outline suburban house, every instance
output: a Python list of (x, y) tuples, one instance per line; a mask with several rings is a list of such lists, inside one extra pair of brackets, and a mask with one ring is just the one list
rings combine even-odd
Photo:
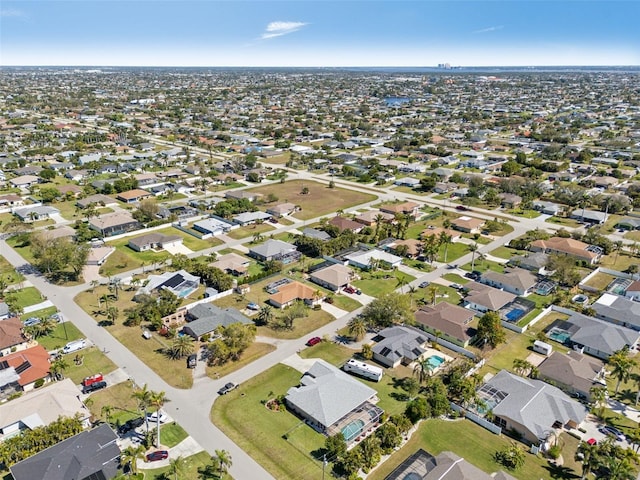
[(23, 430), (48, 425), (62, 416), (71, 418), (79, 414), (86, 428), (90, 424), (89, 419), (91, 414), (79, 398), (79, 389), (70, 378), (57, 382), (53, 382), (45, 388), (37, 389), (10, 402), (0, 404), (0, 441), (19, 434)]
[(488, 285), (475, 282), (470, 282), (464, 286), (468, 292), (463, 301), (463, 305), (476, 311), (482, 313), (489, 311), (497, 311), (515, 300), (516, 295), (511, 293), (494, 288)]
[(375, 226), (378, 221), (387, 222), (394, 220), (394, 215), (387, 213), (382, 212), (378, 210), (368, 210), (356, 216), (354, 219), (357, 222), (367, 226)]
[(474, 218), (467, 216), (462, 216), (451, 221), (451, 226), (455, 229), (467, 233), (480, 233), (481, 229), (485, 224), (485, 220)]
[(455, 230), (438, 227), (434, 228), (428, 228), (422, 231), (419, 237), (424, 240), (429, 237), (434, 236), (438, 237), (444, 232), (447, 236), (451, 237), (451, 241), (455, 241), (461, 238), (461, 233)]
[(263, 196), (260, 194), (244, 190), (235, 190), (233, 191), (227, 191), (225, 194), (225, 198), (230, 199), (234, 199), (239, 200), (246, 199), (253, 202)]
[(404, 178), (394, 179), (394, 185), (399, 186), (403, 186), (411, 188), (415, 188), (419, 186), (420, 186), (420, 180), (416, 178), (412, 177), (402, 177)]
[(117, 205), (118, 203), (114, 198), (103, 194), (95, 194), (76, 201), (77, 206), (83, 209), (88, 207), (93, 204), (108, 207), (113, 205)]
[(35, 382), (40, 379), (45, 380), (49, 378), (50, 360), (49, 353), (40, 344), (32, 347), (3, 356), (0, 365), (0, 398), (4, 399), (8, 396), (16, 392), (33, 390)]
[(288, 216), (295, 212), (299, 209), (295, 204), (289, 203), (282, 203), (266, 209), (266, 213), (276, 218)]
[(72, 239), (77, 235), (77, 231), (71, 227), (67, 225), (63, 225), (58, 227), (44, 230), (41, 230), (42, 234), (48, 239), (52, 240), (58, 238), (67, 238)]
[(416, 258), (422, 253), (423, 243), (416, 239), (406, 239), (404, 240), (397, 240), (387, 246), (388, 248), (393, 249), (396, 254), (410, 258)]
[(534, 252), (553, 253), (568, 255), (574, 257), (579, 260), (583, 260), (591, 264), (597, 263), (603, 253), (601, 248), (571, 238), (555, 237), (545, 240), (536, 240), (530, 243), (530, 250)]
[(16, 194), (6, 194), (4, 195), (0, 195), (0, 208), (11, 207), (19, 207), (24, 206), (24, 199), (20, 196)]
[(408, 201), (410, 202), (397, 203), (384, 205), (379, 207), (379, 210), (384, 213), (387, 213), (392, 215), (401, 214), (408, 215), (416, 219), (419, 215), (419, 204)]
[(578, 428), (586, 418), (588, 412), (586, 407), (572, 399), (558, 388), (541, 381), (520, 377), (505, 370), (501, 370), (481, 387), (477, 392), (480, 398), (488, 404), (493, 405), (492, 413), (495, 418), (494, 422), (504, 430), (512, 430), (518, 432), (527, 443), (538, 444), (546, 442), (554, 429), (563, 427)]
[(140, 189), (135, 189), (119, 193), (116, 197), (116, 199), (121, 201), (125, 203), (135, 203), (145, 199), (150, 198), (153, 196), (150, 192)]
[(550, 215), (554, 216), (559, 214), (563, 210), (563, 206), (559, 204), (551, 202), (545, 201), (537, 200), (532, 203), (534, 209), (541, 212), (543, 214)]
[(54, 207), (43, 205), (37, 205), (33, 206), (30, 206), (13, 209), (13, 214), (17, 216), (23, 223), (29, 223), (49, 219), (52, 215), (56, 215), (60, 213), (58, 209)]
[(370, 269), (375, 264), (386, 264), (392, 268), (396, 268), (402, 264), (402, 257), (397, 256), (378, 249), (372, 249), (370, 250), (360, 251), (350, 254), (345, 257), (349, 264), (358, 268), (365, 269)]
[(586, 223), (595, 224), (603, 224), (606, 220), (608, 215), (604, 212), (596, 211), (585, 209), (580, 208), (575, 210), (571, 213), (570, 218)]
[(514, 208), (518, 206), (522, 203), (522, 197), (518, 195), (509, 193), (500, 193), (499, 197), (501, 201), (501, 206), (504, 208)]
[(626, 347), (633, 351), (640, 340), (640, 333), (636, 331), (601, 320), (577, 313), (573, 313), (567, 320), (554, 322), (547, 332), (547, 336), (556, 341), (600, 359), (606, 360), (614, 353)]
[(121, 452), (117, 443), (119, 437), (108, 424), (104, 423), (96, 428), (79, 433), (17, 463), (10, 468), (13, 480), (31, 480), (35, 479), (48, 480), (70, 479), (87, 480), (110, 480), (117, 476)]
[(429, 305), (422, 307), (414, 313), (416, 323), (426, 331), (435, 336), (438, 331), (438, 337), (462, 347), (467, 347), (474, 337), (476, 333), (475, 329), (469, 326), (474, 317), (473, 311), (445, 302), (441, 302), (433, 306)]
[(515, 256), (509, 259), (508, 264), (514, 266), (533, 272), (540, 275), (546, 275), (549, 273), (545, 268), (549, 261), (549, 255), (542, 252), (535, 252), (524, 256)]
[(23, 331), (23, 325), (18, 317), (12, 317), (0, 321), (0, 356), (4, 356), (16, 351), (26, 349), (29, 342)]
[(640, 331), (640, 303), (631, 299), (609, 293), (605, 293), (595, 302), (591, 306), (595, 312), (595, 317), (602, 320), (634, 330)]
[(216, 236), (227, 232), (235, 228), (239, 228), (237, 224), (232, 224), (222, 219), (215, 217), (211, 217), (198, 221), (193, 224), (193, 229), (207, 236)]
[(139, 229), (141, 224), (136, 220), (127, 212), (119, 211), (92, 218), (89, 221), (90, 228), (100, 233), (101, 237), (108, 237), (118, 235)]
[(297, 281), (293, 281), (277, 287), (277, 292), (272, 294), (269, 298), (268, 302), (277, 308), (283, 309), (297, 301), (302, 301), (308, 305), (320, 304), (325, 295), (320, 291)]
[(340, 264), (333, 264), (333, 265), (320, 269), (316, 270), (309, 275), (309, 280), (319, 285), (332, 291), (336, 292), (349, 285), (350, 282), (354, 279), (355, 273), (347, 266)]
[(233, 308), (221, 308), (211, 303), (201, 303), (191, 308), (186, 315), (187, 324), (183, 328), (184, 333), (192, 337), (197, 340), (201, 339), (204, 335), (211, 335), (220, 327), (227, 327), (235, 323), (248, 324), (252, 324), (252, 321), (239, 311)]
[(385, 477), (385, 480), (516, 480), (514, 477), (502, 471), (492, 475), (485, 472), (454, 453), (449, 451), (444, 451), (434, 457), (422, 449), (419, 449), (392, 471), (389, 475)]
[(372, 347), (373, 359), (384, 366), (391, 368), (395, 368), (401, 364), (408, 365), (416, 361), (421, 360), (426, 351), (425, 346), (428, 340), (425, 334), (419, 330), (410, 327), (400, 326), (395, 326), (386, 328), (377, 334), (374, 338), (375, 345)]
[(23, 175), (14, 178), (8, 181), (12, 187), (24, 189), (26, 190), (30, 187), (39, 183), (41, 179), (37, 176), (31, 175)]
[(279, 240), (269, 239), (261, 245), (250, 246), (248, 255), (262, 262), (273, 260), (281, 261), (286, 264), (296, 261), (300, 258), (301, 254), (297, 251), (297, 247), (295, 245)]
[(116, 250), (115, 247), (107, 245), (103, 245), (99, 246), (94, 246), (89, 250), (89, 254), (87, 260), (87, 265), (103, 265), (106, 261), (109, 256)]
[(577, 395), (588, 401), (592, 401), (591, 394), (591, 390), (594, 386), (605, 385), (605, 370), (604, 363), (600, 360), (570, 350), (566, 354), (555, 351), (538, 366), (538, 378), (548, 382), (560, 388), (564, 391), (573, 396)]
[(329, 234), (321, 230), (316, 229), (309, 227), (307, 227), (302, 230), (302, 235), (311, 238), (319, 239), (324, 241), (329, 240), (332, 238)]
[(535, 275), (525, 269), (519, 268), (515, 268), (511, 270), (505, 270), (505, 274), (489, 270), (483, 273), (479, 280), (482, 283), (520, 296), (524, 296), (528, 294), (532, 288), (536, 285), (538, 281)]
[(237, 224), (243, 226), (263, 222), (271, 218), (271, 215), (267, 213), (259, 211), (253, 212), (244, 212), (236, 215), (232, 217), (233, 222)]
[(625, 297), (631, 299), (631, 300), (640, 301), (640, 281), (635, 280), (635, 281), (628, 286), (625, 291)]
[(636, 230), (640, 229), (640, 218), (634, 217), (624, 217), (616, 223), (615, 228), (627, 230)]
[(150, 294), (155, 291), (168, 290), (179, 298), (185, 298), (199, 287), (200, 283), (200, 278), (191, 274), (184, 270), (180, 270), (175, 272), (166, 272), (159, 275), (149, 275), (147, 283), (136, 292), (136, 296), (143, 294)]
[(326, 223), (337, 228), (341, 232), (345, 230), (349, 230), (355, 233), (359, 233), (363, 228), (363, 224), (342, 216), (336, 216), (332, 218)]
[(346, 443), (351, 444), (371, 428), (379, 424), (383, 411), (374, 404), (377, 400), (377, 391), (323, 360), (317, 360), (301, 378), (300, 385), (289, 389), (285, 398), (286, 405), (293, 412), (299, 416), (314, 429), (328, 436), (343, 432)]
[(128, 246), (134, 250), (139, 252), (157, 249), (165, 249), (168, 247), (178, 246), (183, 244), (183, 238), (178, 235), (168, 235), (152, 232), (138, 237), (132, 238), (128, 241)]
[(235, 276), (240, 276), (246, 274), (250, 264), (250, 260), (245, 257), (232, 252), (216, 258), (218, 259), (210, 265)]

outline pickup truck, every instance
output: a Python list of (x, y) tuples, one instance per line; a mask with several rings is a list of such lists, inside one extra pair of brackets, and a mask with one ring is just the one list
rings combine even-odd
[(219, 396), (220, 395), (224, 395), (234, 390), (240, 386), (234, 382), (230, 382), (226, 384), (218, 391)]

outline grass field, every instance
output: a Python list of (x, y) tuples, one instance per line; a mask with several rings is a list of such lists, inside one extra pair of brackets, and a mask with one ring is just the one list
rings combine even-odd
[(603, 290), (616, 278), (612, 275), (607, 274), (599, 272), (589, 279), (586, 283), (586, 285), (595, 288), (599, 290)]
[[(368, 477), (369, 480), (382, 480), (394, 470), (399, 464), (416, 451), (421, 448), (433, 455), (446, 451), (452, 451), (487, 473), (494, 473), (502, 468), (494, 461), (493, 454), (497, 451), (510, 445), (512, 440), (505, 436), (497, 436), (468, 420), (450, 421), (435, 419), (429, 419), (421, 423), (419, 429), (406, 444)], [(527, 453), (525, 466), (510, 474), (521, 480), (538, 480), (544, 478), (578, 478), (578, 472), (567, 472), (569, 476), (557, 476), (552, 474), (553, 470), (544, 459)], [(570, 450), (576, 447), (573, 442), (568, 442), (562, 454), (572, 458), (575, 452)]]
[(29, 263), (34, 263), (34, 258), (30, 246), (30, 242), (21, 235), (17, 235), (6, 239), (6, 243), (10, 246)]
[(117, 249), (109, 256), (107, 260), (100, 269), (100, 273), (106, 275), (112, 275), (126, 271), (139, 268), (144, 264), (150, 266), (157, 263), (161, 263), (172, 255), (166, 251), (155, 252), (153, 251), (137, 252), (128, 247), (129, 237), (125, 237), (114, 241), (107, 241), (108, 245), (114, 246)]
[[(171, 360), (162, 352), (167, 345), (167, 340), (153, 332), (151, 339), (145, 340), (142, 336), (142, 327), (128, 327), (123, 324), (125, 317), (124, 310), (131, 306), (133, 296), (135, 292), (131, 290), (121, 289), (117, 302), (112, 296), (111, 305), (116, 306), (119, 312), (118, 319), (114, 325), (108, 325), (104, 327), (127, 348), (168, 383), (177, 388), (191, 388), (193, 381), (192, 372), (186, 368), (184, 360)], [(105, 294), (109, 295), (108, 287), (100, 286), (91, 291), (85, 291), (76, 296), (75, 300), (78, 305), (97, 321), (105, 321), (104, 306), (98, 305), (98, 298)]]
[(241, 368), (263, 356), (275, 350), (275, 346), (267, 343), (255, 342), (244, 351), (239, 360), (235, 361), (231, 361), (221, 366), (206, 366), (206, 373), (210, 378), (215, 379), (225, 376)]
[[(38, 343), (40, 344), (49, 351), (61, 348), (68, 342), (79, 339), (84, 338), (84, 336), (80, 330), (71, 322), (67, 321), (57, 325), (51, 334), (37, 339)], [(26, 314), (22, 317), (34, 316), (43, 310)], [(55, 307), (51, 307), (53, 314), (56, 310)]]
[(24, 276), (15, 270), (15, 268), (2, 256), (0, 256), (0, 276), (5, 280), (7, 285), (11, 285), (16, 284), (24, 280)]
[(505, 259), (509, 259), (515, 256), (526, 254), (526, 252), (509, 247), (504, 246), (500, 246), (490, 252), (491, 255), (496, 257)]
[[(211, 456), (205, 451), (203, 451), (185, 458), (183, 460), (181, 471), (178, 475), (178, 480), (187, 479), (206, 478), (199, 476), (198, 469), (206, 465), (211, 463)], [(169, 478), (174, 479), (173, 475), (169, 473), (170, 467), (167, 466), (162, 468), (138, 470), (140, 472), (144, 472), (144, 480), (164, 480)], [(219, 480), (232, 480), (232, 477), (226, 474)]]
[(90, 401), (87, 406), (96, 420), (100, 418), (106, 421), (105, 412), (102, 410), (104, 406), (112, 407), (109, 417), (109, 423), (119, 425), (123, 424), (128, 420), (142, 415), (142, 413), (138, 408), (138, 403), (132, 396), (133, 391), (131, 383), (124, 382), (119, 384), (110, 386), (107, 388), (93, 393), (90, 397)]
[(326, 341), (323, 341), (311, 347), (307, 347), (300, 351), (299, 356), (306, 359), (311, 358), (321, 358), (335, 366), (340, 366), (346, 362), (350, 358), (351, 358), (356, 351), (345, 346)]
[(197, 251), (213, 247), (222, 244), (222, 241), (214, 237), (206, 240), (199, 239), (194, 236), (172, 227), (164, 229), (154, 232), (166, 235), (177, 235), (182, 237), (184, 246), (193, 251)]
[(393, 272), (381, 271), (367, 272), (363, 271), (359, 273), (362, 279), (352, 282), (353, 285), (361, 290), (365, 294), (376, 297), (389, 293), (400, 287), (400, 279), (408, 283), (415, 279), (415, 277), (399, 271)]
[(188, 437), (188, 433), (179, 425), (175, 423), (168, 423), (170, 424), (161, 425), (160, 436), (162, 445), (172, 448), (179, 444), (181, 442)]
[[(85, 377), (93, 375), (100, 372), (104, 374), (110, 373), (118, 367), (96, 347), (90, 347), (75, 353), (65, 355), (65, 359), (67, 360), (69, 367), (64, 371), (64, 375), (74, 381), (78, 385)], [(80, 355), (83, 359), (81, 365), (76, 365), (74, 361), (75, 355)]]
[(638, 265), (640, 262), (640, 258), (632, 255), (626, 252), (620, 252), (617, 256), (615, 252), (613, 253), (602, 257), (599, 263), (600, 266), (614, 270), (621, 271), (625, 271), (629, 266), (634, 265)]
[[(280, 202), (289, 202), (300, 206), (301, 210), (292, 216), (302, 220), (313, 218), (349, 208), (375, 200), (377, 196), (340, 188), (331, 189), (326, 185), (311, 181), (294, 180), (283, 183), (277, 183), (254, 188), (247, 191), (267, 195), (271, 193), (277, 196)], [(309, 193), (305, 195), (301, 193), (303, 188), (309, 188)]]
[(22, 289), (13, 291), (16, 297), (17, 302), (22, 308), (40, 303), (43, 301), (43, 297), (39, 291), (34, 287), (27, 287)]
[(232, 230), (226, 235), (234, 239), (240, 239), (253, 236), (257, 234), (263, 235), (275, 229), (273, 227), (270, 223), (263, 223), (261, 224), (255, 224), (249, 225)]

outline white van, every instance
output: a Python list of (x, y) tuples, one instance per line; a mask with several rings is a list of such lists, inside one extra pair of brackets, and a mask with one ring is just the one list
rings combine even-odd
[(533, 351), (548, 356), (553, 352), (553, 349), (551, 345), (547, 343), (543, 342), (539, 340), (536, 340), (533, 345)]
[(80, 339), (82, 340), (78, 340), (70, 342), (63, 347), (62, 352), (62, 353), (66, 354), (74, 352), (82, 349), (86, 347), (86, 340), (84, 339)]

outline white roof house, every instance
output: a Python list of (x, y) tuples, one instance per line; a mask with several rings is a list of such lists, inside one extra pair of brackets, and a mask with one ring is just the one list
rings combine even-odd
[(402, 257), (401, 257), (376, 249), (369, 250), (350, 254), (345, 257), (351, 265), (364, 269), (371, 268), (372, 260), (386, 263), (395, 268), (399, 266), (402, 262)]

